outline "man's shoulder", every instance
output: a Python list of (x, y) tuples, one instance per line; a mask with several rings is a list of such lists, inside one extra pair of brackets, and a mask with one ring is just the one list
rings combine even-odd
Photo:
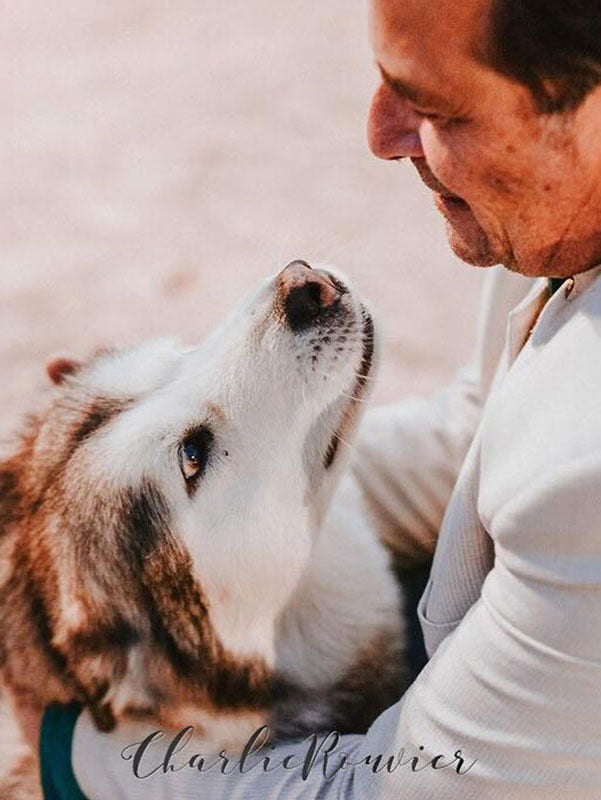
[(569, 285), (560, 289), (568, 295), (552, 299), (523, 350), (491, 396), (484, 416), (482, 435), (482, 480), (480, 501), (487, 517), (525, 493), (546, 487), (553, 493), (566, 484), (566, 474), (596, 476), (601, 488), (601, 412), (599, 401), (601, 394), (601, 281), (598, 277), (581, 291), (575, 289), (569, 294)]

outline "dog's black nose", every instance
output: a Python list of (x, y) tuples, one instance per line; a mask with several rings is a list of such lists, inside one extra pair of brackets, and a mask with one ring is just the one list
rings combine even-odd
[(299, 331), (312, 325), (326, 311), (333, 308), (338, 302), (341, 296), (346, 290), (340, 283), (323, 271), (311, 268), (305, 261), (297, 260), (290, 263), (279, 275), (280, 288), (285, 314), (290, 328), (294, 331)]

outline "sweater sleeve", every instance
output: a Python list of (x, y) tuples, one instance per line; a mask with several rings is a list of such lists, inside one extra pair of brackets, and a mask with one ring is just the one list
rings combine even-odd
[[(82, 713), (74, 730), (73, 761), (76, 778), (90, 800), (368, 800), (421, 800), (438, 797), (451, 800), (598, 800), (601, 794), (598, 682), (598, 665), (568, 663), (566, 657), (526, 636), (497, 612), (493, 600), (478, 600), (455, 631), (444, 640), (401, 701), (382, 712), (365, 735), (317, 737), (318, 752), (305, 743), (284, 743), (253, 752), (247, 763), (233, 753), (230, 760), (204, 755), (200, 744), (183, 739), (176, 742), (171, 734), (149, 740), (156, 732), (147, 724), (141, 728), (99, 733), (87, 712)], [(529, 615), (528, 606), (521, 604), (523, 619)]]

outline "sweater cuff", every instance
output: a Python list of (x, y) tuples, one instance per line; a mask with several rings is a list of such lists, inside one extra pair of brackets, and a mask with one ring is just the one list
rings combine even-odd
[(79, 704), (74, 703), (66, 706), (54, 705), (48, 707), (43, 716), (40, 735), (40, 760), (41, 778), (44, 800), (87, 800), (76, 781), (72, 766), (71, 755), (74, 730), (81, 708)]

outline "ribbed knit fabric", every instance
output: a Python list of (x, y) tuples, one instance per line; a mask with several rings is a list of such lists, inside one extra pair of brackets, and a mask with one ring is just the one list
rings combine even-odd
[(74, 730), (81, 708), (76, 704), (65, 706), (53, 705), (47, 708), (43, 717), (40, 734), (40, 757), (41, 781), (45, 800), (86, 800), (74, 776), (71, 759), (72, 742)]

